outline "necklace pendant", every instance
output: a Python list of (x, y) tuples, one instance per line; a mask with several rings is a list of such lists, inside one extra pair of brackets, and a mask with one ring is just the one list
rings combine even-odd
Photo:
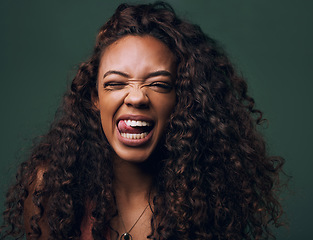
[(128, 233), (126, 232), (122, 234), (120, 238), (120, 240), (132, 240), (132, 236)]

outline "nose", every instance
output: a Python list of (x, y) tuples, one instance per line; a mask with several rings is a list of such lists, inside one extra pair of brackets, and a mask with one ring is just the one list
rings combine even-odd
[(131, 106), (137, 108), (147, 108), (149, 105), (149, 99), (144, 89), (139, 87), (132, 87), (124, 99), (124, 103), (128, 106)]

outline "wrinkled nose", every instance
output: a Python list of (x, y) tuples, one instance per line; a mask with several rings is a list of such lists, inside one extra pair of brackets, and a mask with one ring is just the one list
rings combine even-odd
[(137, 108), (147, 108), (149, 105), (149, 99), (144, 89), (142, 88), (134, 87), (136, 88), (132, 88), (127, 95), (124, 100), (124, 102), (127, 106), (131, 106)]

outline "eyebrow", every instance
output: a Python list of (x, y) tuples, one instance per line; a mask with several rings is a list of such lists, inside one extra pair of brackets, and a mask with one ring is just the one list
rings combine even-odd
[(153, 72), (148, 74), (146, 77), (146, 79), (153, 77), (160, 76), (168, 76), (172, 77), (172, 74), (169, 72), (164, 70), (160, 70), (160, 71)]
[(111, 71), (107, 71), (103, 76), (103, 79), (109, 75), (114, 74), (122, 76), (128, 78), (130, 77), (128, 74), (123, 72), (114, 70), (109, 70)]
[[(161, 71), (156, 71), (148, 74), (144, 79), (147, 79), (152, 77), (161, 76), (168, 76), (172, 77), (172, 75), (169, 71), (163, 70), (159, 70)], [(103, 76), (103, 78), (107, 77), (109, 75), (114, 74), (119, 75), (126, 78), (130, 78), (130, 75), (124, 72), (119, 71), (115, 70), (110, 70), (106, 72)]]

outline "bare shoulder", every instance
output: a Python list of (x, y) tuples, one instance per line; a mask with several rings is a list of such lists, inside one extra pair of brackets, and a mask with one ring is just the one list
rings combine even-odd
[[(38, 167), (32, 176), (28, 180), (28, 195), (24, 203), (24, 209), (23, 214), (25, 231), (27, 239), (31, 239), (31, 236), (36, 232), (41, 232), (39, 240), (44, 240), (48, 239), (49, 231), (49, 227), (47, 221), (47, 217), (44, 210), (45, 206), (45, 202), (44, 198), (41, 202), (38, 202), (34, 196), (39, 191), (43, 189), (44, 185), (44, 175), (46, 171), (47, 167)], [(35, 219), (38, 219), (36, 223)]]

